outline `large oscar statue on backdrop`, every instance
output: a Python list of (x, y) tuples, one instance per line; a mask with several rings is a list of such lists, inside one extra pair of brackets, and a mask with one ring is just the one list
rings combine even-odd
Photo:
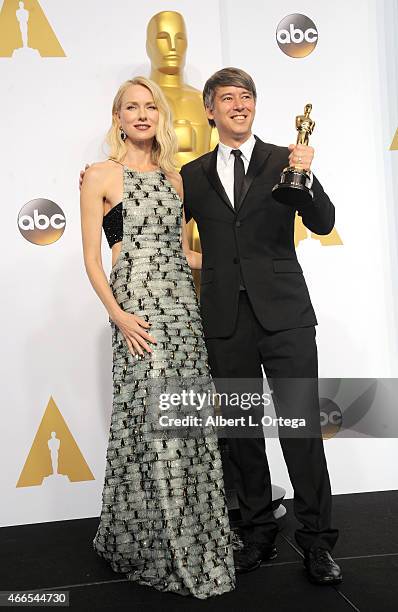
[[(185, 62), (187, 46), (187, 35), (185, 23), (182, 15), (174, 11), (162, 11), (151, 18), (147, 27), (147, 36), (146, 47), (148, 56), (151, 62), (151, 71), (150, 78), (160, 85), (173, 112), (174, 126), (178, 140), (178, 149), (177, 160), (179, 168), (186, 163), (212, 150), (218, 142), (218, 131), (209, 125), (203, 103), (202, 92), (185, 83), (183, 72)], [(231, 516), (238, 507), (234, 485), (225, 460), (226, 448), (220, 447), (223, 458), (224, 477), (228, 500), (228, 508)], [(281, 504), (286, 492), (283, 488), (272, 484), (272, 493), (275, 518), (285, 515), (286, 510)], [(199, 235), (195, 221), (191, 220), (187, 225), (191, 248), (199, 252), (201, 251)], [(196, 289), (199, 295), (200, 289), (200, 271), (193, 271)]]
[[(173, 11), (162, 11), (152, 17), (147, 26), (147, 38), (146, 47), (148, 56), (151, 62), (151, 79), (160, 85), (172, 110), (174, 119), (174, 126), (178, 139), (179, 148), (177, 158), (179, 169), (184, 164), (210, 151), (216, 144), (218, 140), (217, 130), (209, 125), (204, 109), (202, 98), (202, 92), (192, 87), (184, 82), (183, 70), (185, 63), (187, 44), (187, 36), (185, 23), (181, 14)], [(200, 241), (196, 223), (192, 220), (188, 226), (189, 237), (192, 249), (201, 252)], [(195, 284), (198, 294), (200, 287), (200, 272), (194, 271)]]

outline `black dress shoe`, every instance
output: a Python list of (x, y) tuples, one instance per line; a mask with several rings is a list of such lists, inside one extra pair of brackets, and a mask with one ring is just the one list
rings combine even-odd
[(235, 568), (236, 573), (245, 573), (257, 569), (263, 561), (275, 559), (277, 555), (277, 550), (274, 544), (259, 544), (252, 542), (245, 542), (242, 548), (233, 551)]
[(317, 547), (305, 552), (304, 563), (309, 581), (315, 584), (324, 585), (336, 584), (342, 582), (342, 575), (340, 567), (332, 558), (328, 550), (318, 547)]

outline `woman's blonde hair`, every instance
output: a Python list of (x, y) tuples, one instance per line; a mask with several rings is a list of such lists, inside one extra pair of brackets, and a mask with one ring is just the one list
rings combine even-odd
[(147, 88), (151, 92), (155, 104), (159, 112), (159, 119), (152, 147), (152, 162), (160, 167), (164, 172), (169, 173), (176, 171), (175, 155), (178, 149), (177, 142), (177, 138), (173, 126), (171, 110), (162, 91), (158, 85), (152, 81), (142, 76), (137, 76), (132, 79), (125, 81), (120, 87), (114, 99), (112, 109), (112, 124), (106, 136), (106, 141), (110, 148), (109, 157), (119, 163), (125, 156), (127, 152), (126, 143), (122, 140), (117, 115), (121, 108), (121, 104), (124, 93), (131, 85), (140, 85)]

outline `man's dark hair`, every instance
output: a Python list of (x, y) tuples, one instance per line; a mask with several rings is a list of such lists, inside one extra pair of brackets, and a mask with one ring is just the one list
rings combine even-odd
[[(254, 82), (250, 75), (244, 71), (240, 69), (232, 67), (228, 67), (220, 70), (213, 74), (206, 82), (203, 91), (203, 101), (206, 108), (213, 109), (214, 105), (214, 99), (217, 87), (232, 86), (241, 87), (251, 92), (255, 101), (256, 101), (257, 95)], [(209, 124), (213, 127), (215, 127), (215, 123), (213, 119), (208, 119)]]

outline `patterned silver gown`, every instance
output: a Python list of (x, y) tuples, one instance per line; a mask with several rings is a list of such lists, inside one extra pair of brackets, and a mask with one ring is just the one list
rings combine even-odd
[(153, 432), (156, 407), (153, 403), (157, 383), (186, 382), (209, 378), (209, 368), (198, 303), (191, 272), (182, 250), (181, 236), (182, 202), (177, 193), (162, 171), (139, 172), (123, 167), (124, 196), (121, 204), (123, 229), (121, 251), (108, 279), (115, 298), (123, 310), (136, 314), (151, 323), (150, 332), (158, 342), (151, 345), (153, 352), (137, 359), (132, 356), (122, 333), (111, 320), (113, 356), (113, 407), (110, 427), (100, 521), (93, 543), (94, 550), (109, 563), (114, 571), (123, 572), (129, 579), (162, 591), (170, 591), (203, 599), (230, 591), (235, 587), (232, 545), (217, 436), (215, 431), (201, 435), (185, 436), (178, 434), (173, 437)]

